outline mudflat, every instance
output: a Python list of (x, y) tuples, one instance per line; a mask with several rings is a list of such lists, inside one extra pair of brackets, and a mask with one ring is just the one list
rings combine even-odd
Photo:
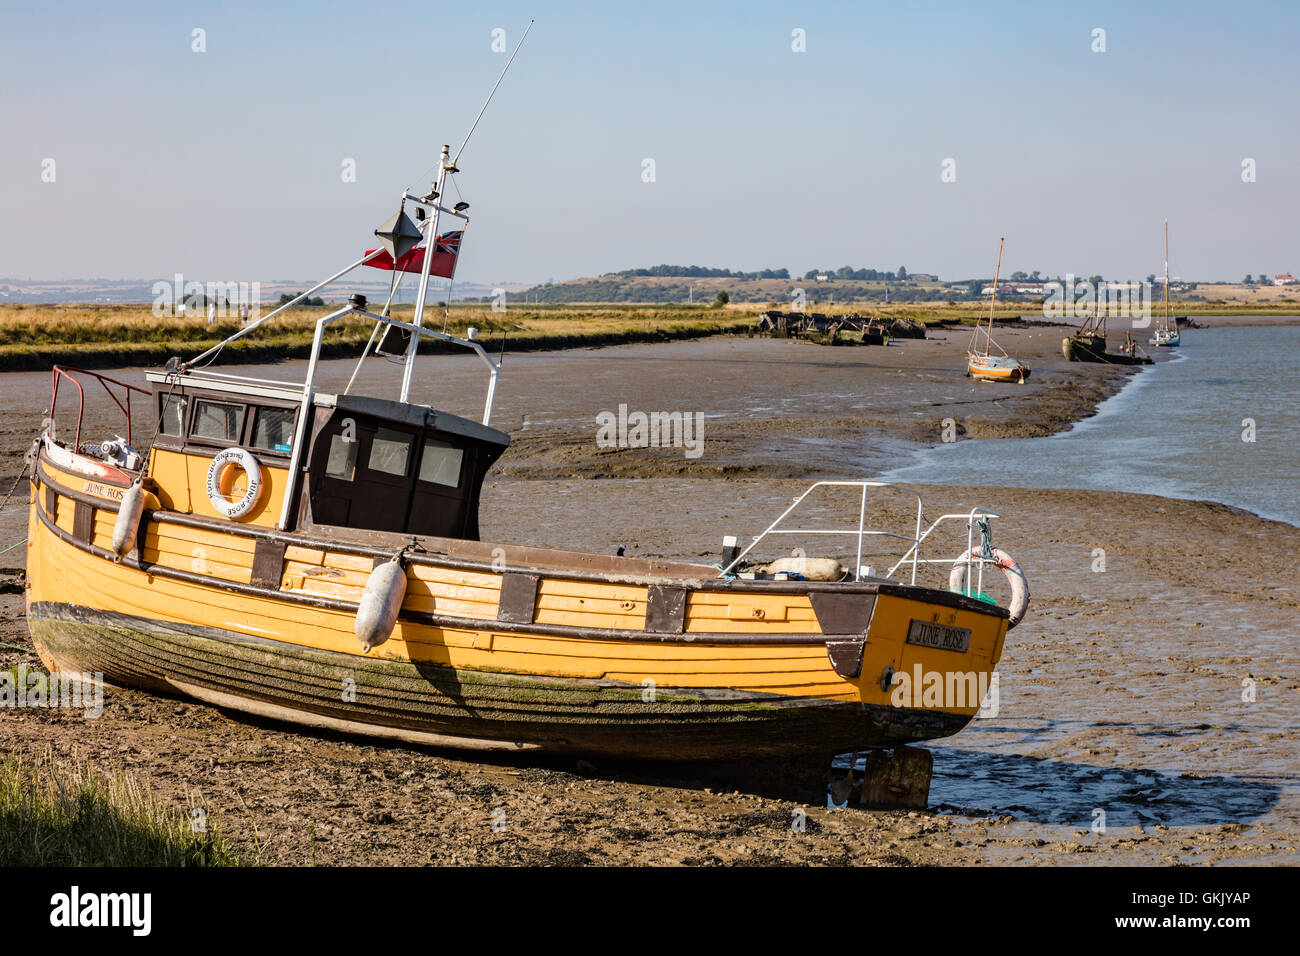
[[(1300, 653), (1293, 638), (1300, 605), (1294, 566), (1300, 530), (1226, 506), (1125, 493), (919, 486), (929, 515), (984, 506), (1000, 513), (994, 539), (1025, 567), (1034, 597), (1028, 617), (1008, 638), (1001, 664), (997, 713), (934, 745), (935, 772), (928, 811), (885, 813), (811, 806), (646, 768), (539, 759), (509, 760), (384, 745), (256, 721), (188, 702), (110, 688), (98, 719), (67, 710), (20, 709), (0, 712), (0, 747), (5, 752), (91, 760), (101, 770), (124, 768), (177, 807), (203, 806), (231, 838), (282, 864), (933, 864), (1295, 862), (1300, 841), (1300, 790), (1293, 731), (1300, 702)], [(506, 356), (494, 423), (511, 431), (513, 443), (485, 487), (483, 539), (712, 562), (726, 533), (753, 537), (814, 479), (869, 477), (950, 434), (961, 440), (1050, 434), (1090, 414), (1137, 369), (1066, 363), (1059, 355), (1064, 326), (999, 330), (997, 340), (1034, 369), (1025, 386), (976, 383), (962, 376), (967, 329), (881, 347), (832, 347), (730, 336), (689, 342)], [(597, 443), (598, 415), (620, 407), (704, 416), (703, 448), (606, 448)], [(462, 359), (438, 356), (420, 361), (420, 398), (471, 416), (480, 409), (481, 371)], [(0, 668), (35, 663), (22, 613), (22, 547), (0, 557)], [(34, 400), (15, 402), (0, 440), (9, 487), (43, 415), (48, 377), (4, 376)], [(25, 518), (20, 500), (0, 513), (0, 548), (23, 537)], [(907, 526), (892, 502), (883, 500), (873, 523)], [(345, 381), (351, 363), (332, 363), (328, 373)], [(292, 375), (289, 364), (255, 374)], [(955, 557), (964, 540), (936, 553)]]

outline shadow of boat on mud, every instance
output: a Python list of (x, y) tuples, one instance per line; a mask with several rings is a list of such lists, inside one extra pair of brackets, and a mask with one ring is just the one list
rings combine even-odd
[(937, 746), (930, 748), (935, 756), (929, 809), (974, 817), (1009, 815), (1026, 822), (1086, 828), (1094, 824), (1096, 809), (1104, 811), (1107, 828), (1127, 826), (1154, 826), (1187, 827), (1253, 823), (1277, 805), (1281, 789), (1273, 783), (1227, 776), (1177, 774), (1147, 769), (1116, 768), (1052, 759)]

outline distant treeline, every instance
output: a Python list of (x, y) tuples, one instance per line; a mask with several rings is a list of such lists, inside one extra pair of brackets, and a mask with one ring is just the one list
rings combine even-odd
[[(702, 306), (712, 303), (715, 297), (713, 290), (703, 294), (698, 288), (692, 290), (690, 280), (650, 283), (637, 280), (641, 277), (630, 276), (568, 281), (561, 284), (538, 286), (506, 297), (510, 304), (547, 303), (621, 302), (686, 304), (690, 300)], [(831, 280), (806, 288), (808, 303), (831, 305), (837, 302), (883, 302), (897, 303), (928, 301), (936, 298), (936, 293), (919, 285), (866, 287), (853, 283)], [(788, 295), (775, 296), (770, 288), (742, 286), (725, 289), (731, 302), (770, 303), (776, 298), (778, 304), (789, 303)], [(973, 291), (945, 291), (942, 296), (954, 300), (979, 297), (979, 283), (972, 283)], [(486, 297), (481, 301), (492, 301)]]
[(684, 278), (731, 278), (752, 280), (757, 279), (790, 279), (790, 274), (788, 268), (768, 269), (752, 272), (735, 271), (728, 269), (662, 264), (648, 268), (632, 269), (602, 274), (608, 277), (661, 277)]
[[(791, 279), (788, 268), (775, 269), (771, 268), (752, 272), (734, 271), (729, 269), (704, 267), (693, 265), (687, 266), (662, 264), (653, 267), (632, 269), (606, 273), (601, 276), (606, 278), (623, 277), (712, 278), (731, 278), (747, 280), (772, 279)], [(833, 270), (812, 269), (804, 274), (803, 280), (813, 281), (821, 274), (834, 279), (868, 281), (873, 280), (908, 281), (909, 271), (904, 267), (891, 271), (844, 266)]]
[(811, 269), (803, 275), (803, 280), (813, 281), (820, 275), (842, 280), (865, 280), (907, 281), (909, 277), (908, 271), (904, 266), (895, 271), (884, 271), (867, 268), (856, 269), (847, 265), (834, 270)]

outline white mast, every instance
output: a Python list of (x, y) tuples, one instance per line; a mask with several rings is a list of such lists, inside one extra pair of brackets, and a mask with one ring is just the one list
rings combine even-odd
[(1164, 330), (1167, 334), (1170, 325), (1169, 320), (1169, 265), (1168, 242), (1168, 219), (1164, 221), (1165, 245), (1164, 274), (1164, 304), (1165, 308), (1164, 323)]
[[(439, 172), (434, 187), (436, 193), (433, 214), (429, 222), (428, 231), (425, 241), (425, 254), (412, 324), (418, 328), (422, 326), (432, 259), (436, 252), (441, 206), (439, 202), (447, 174), (457, 172), (457, 163), (466, 146), (528, 34), (534, 21), (530, 20), (528, 25), (489, 94), (455, 156), (451, 159), (449, 145), (443, 145), (439, 166)], [(408, 347), (400, 397), (402, 403), (408, 402), (410, 387), (420, 336), (413, 333)]]
[[(991, 333), (993, 322), (997, 288), (1000, 275), (1000, 263), (1003, 251), (1004, 237), (1000, 237), (999, 249), (990, 304), (989, 326), (986, 335), (986, 346), (984, 356), (986, 360), (989, 356), (992, 342)], [(979, 328), (978, 322), (972, 335), (971, 344), (968, 350), (970, 354), (975, 354), (975, 343)]]
[[(412, 324), (421, 327), (432, 263), (436, 250), (441, 209), (441, 196), (448, 171), (455, 168), (450, 161), (450, 145), (443, 145), (441, 153), (438, 176), (434, 185), (436, 195), (425, 241), (425, 251)], [(420, 336), (412, 333), (408, 347), (399, 400), (404, 403), (408, 401), (410, 387)], [(394, 268), (398, 267), (395, 261)]]

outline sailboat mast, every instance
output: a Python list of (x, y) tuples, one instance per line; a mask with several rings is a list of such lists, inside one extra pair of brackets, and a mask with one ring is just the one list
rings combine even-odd
[(991, 299), (990, 308), (989, 326), (986, 338), (986, 343), (985, 358), (987, 359), (990, 353), (991, 347), (991, 334), (993, 323), (997, 289), (1000, 275), (1000, 263), (1003, 251), (1004, 237), (1000, 237), (999, 250)]
[(1168, 221), (1167, 218), (1164, 223), (1165, 258), (1164, 263), (1164, 331), (1168, 332), (1170, 327), (1169, 318), (1169, 263), (1168, 240)]

